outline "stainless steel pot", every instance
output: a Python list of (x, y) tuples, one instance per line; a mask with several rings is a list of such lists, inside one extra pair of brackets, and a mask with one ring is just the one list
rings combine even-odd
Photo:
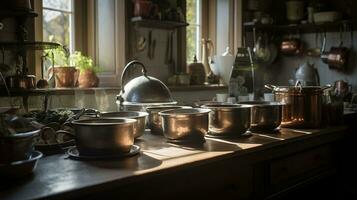
[(162, 122), (163, 133), (166, 138), (170, 140), (187, 141), (200, 141), (204, 140), (204, 136), (208, 131), (208, 114), (210, 111), (209, 109), (191, 108), (182, 108), (180, 109), (176, 109), (163, 111), (159, 112)]
[(167, 110), (185, 108), (192, 108), (189, 106), (152, 106), (147, 108), (146, 109), (149, 114), (148, 125), (151, 130), (151, 133), (154, 134), (158, 134), (162, 135), (163, 133), (161, 117), (159, 116), (159, 112)]
[(125, 153), (129, 152), (134, 142), (134, 136), (135, 124), (138, 120), (133, 119), (105, 118), (98, 118), (94, 119), (81, 119), (72, 121), (73, 126), (74, 125), (76, 136), (75, 138), (78, 151), (83, 155), (98, 155), (96, 156), (105, 155), (111, 155), (116, 154)]
[(143, 135), (145, 131), (145, 129), (148, 113), (146, 112), (128, 111), (120, 111), (118, 112), (113, 112), (101, 113), (100, 115), (101, 117), (110, 118), (121, 118), (136, 119), (137, 121), (135, 125), (134, 136), (134, 138), (137, 138)]
[(210, 134), (220, 136), (232, 135), (231, 136), (244, 134), (249, 128), (251, 123), (251, 106), (234, 104), (230, 105), (214, 104), (208, 104), (201, 107), (210, 109), (211, 111), (209, 114), (209, 130)]
[(254, 101), (251, 101), (247, 102), (240, 102), (240, 104), (248, 105), (252, 106), (251, 111), (251, 125), (250, 130), (254, 131), (257, 130), (263, 130), (272, 131), (279, 127), (281, 123), (282, 119), (282, 110), (283, 104), (278, 102), (274, 102)]
[(270, 85), (266, 85), (266, 87), (272, 89), (275, 97), (275, 100), (283, 104), (282, 118), (281, 127), (296, 128), (319, 128), (321, 125), (322, 103), (322, 96), (323, 90), (330, 87), (308, 86), (304, 87), (300, 85), (294, 86), (280, 86), (278, 87)]

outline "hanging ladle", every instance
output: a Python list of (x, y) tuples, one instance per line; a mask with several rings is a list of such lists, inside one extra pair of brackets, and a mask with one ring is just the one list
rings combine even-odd
[(47, 53), (41, 56), (41, 77), (42, 77), (39, 81), (38, 79), (37, 85), (36, 83), (37, 88), (48, 88), (49, 85), (47, 80), (44, 79), (44, 64), (45, 60), (48, 55), (48, 53)]

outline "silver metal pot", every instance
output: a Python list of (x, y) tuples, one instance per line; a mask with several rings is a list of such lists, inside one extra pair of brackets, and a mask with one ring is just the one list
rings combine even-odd
[(249, 128), (251, 123), (251, 119), (250, 115), (251, 111), (251, 106), (245, 105), (234, 104), (230, 105), (214, 104), (208, 104), (201, 107), (210, 109), (211, 111), (209, 114), (209, 132), (211, 135), (222, 136), (231, 136), (244, 134)]
[(83, 155), (98, 155), (96, 156), (105, 155), (111, 155), (121, 153), (125, 153), (129, 152), (134, 142), (134, 136), (135, 124), (138, 121), (134, 119), (112, 118), (97, 118), (95, 119), (82, 119), (71, 121), (75, 129), (76, 136), (75, 138), (78, 151)]
[(282, 118), (281, 127), (294, 128), (318, 128), (321, 126), (322, 112), (322, 98), (323, 90), (330, 88), (329, 86), (325, 87), (313, 86), (302, 86), (297, 84), (297, 86), (278, 86), (266, 85), (266, 87), (271, 88), (273, 91), (276, 101), (283, 103)]
[[(116, 102), (120, 111), (124, 110), (124, 106), (139, 106), (162, 105), (167, 104), (172, 105), (178, 102), (174, 101), (168, 88), (164, 83), (157, 79), (153, 77), (147, 75), (147, 71), (144, 65), (140, 62), (136, 60), (133, 60), (126, 65), (122, 73), (121, 78), (122, 82), (121, 83), (121, 91), (117, 98)], [(124, 86), (125, 75), (128, 70), (134, 65), (139, 65), (142, 69), (142, 76), (137, 77), (131, 80)]]
[(147, 107), (146, 110), (149, 114), (148, 125), (151, 130), (151, 133), (155, 134), (159, 134), (162, 135), (163, 133), (161, 117), (159, 116), (159, 112), (167, 110), (185, 108), (192, 108), (189, 106), (178, 106), (172, 105), (174, 106), (170, 106), (166, 105), (168, 106), (157, 106)]
[(248, 105), (252, 106), (251, 111), (251, 125), (250, 130), (254, 131), (257, 130), (262, 130), (273, 131), (279, 127), (281, 123), (282, 119), (282, 112), (283, 104), (278, 102), (274, 102), (254, 101), (251, 101), (247, 102), (240, 102), (240, 104)]
[(159, 112), (162, 122), (163, 133), (166, 138), (170, 140), (185, 141), (192, 141), (199, 140), (197, 141), (204, 140), (205, 135), (208, 131), (208, 114), (210, 111), (209, 109), (191, 108), (182, 108), (180, 109), (176, 109), (163, 111)]
[(146, 123), (148, 114), (147, 112), (129, 111), (121, 111), (117, 112), (113, 112), (101, 113), (100, 116), (106, 118), (121, 118), (136, 119), (137, 121), (135, 125), (134, 136), (134, 138), (137, 138), (143, 135), (145, 131)]

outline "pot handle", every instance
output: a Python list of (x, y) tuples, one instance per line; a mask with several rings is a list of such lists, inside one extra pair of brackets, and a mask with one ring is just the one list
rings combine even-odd
[(142, 72), (145, 77), (147, 77), (147, 71), (143, 63), (142, 63), (137, 60), (133, 60), (128, 63), (127, 64), (124, 69), (121, 76), (121, 88), (120, 93), (117, 97), (117, 100), (119, 100), (120, 106), (119, 110), (124, 110), (124, 108), (123, 104), (124, 100), (122, 96), (125, 92), (124, 87), (124, 78), (125, 74), (128, 69), (129, 68), (133, 65), (137, 64), (141, 66), (142, 68)]
[(265, 84), (264, 87), (266, 88), (274, 91), (277, 87), (277, 86), (269, 84)]
[(143, 63), (142, 63), (137, 60), (132, 60), (134, 61), (130, 61), (129, 64), (128, 62), (124, 69), (121, 76), (121, 93), (122, 95), (125, 91), (124, 90), (124, 78), (125, 74), (128, 69), (129, 68), (133, 65), (137, 64), (141, 66), (142, 68), (142, 72), (144, 76), (147, 76), (147, 71)]

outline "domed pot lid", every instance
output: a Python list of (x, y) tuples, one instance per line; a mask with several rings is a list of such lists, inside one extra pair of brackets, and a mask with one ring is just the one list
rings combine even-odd
[[(137, 104), (173, 104), (178, 103), (171, 97), (171, 93), (168, 87), (161, 81), (156, 78), (146, 75), (146, 69), (142, 63), (135, 60), (128, 63), (124, 69), (122, 75), (122, 88), (118, 100), (122, 100), (124, 105)], [(128, 68), (135, 64), (141, 65), (142, 69), (143, 75), (135, 78), (131, 80), (123, 87), (124, 83), (123, 82), (125, 73)]]

